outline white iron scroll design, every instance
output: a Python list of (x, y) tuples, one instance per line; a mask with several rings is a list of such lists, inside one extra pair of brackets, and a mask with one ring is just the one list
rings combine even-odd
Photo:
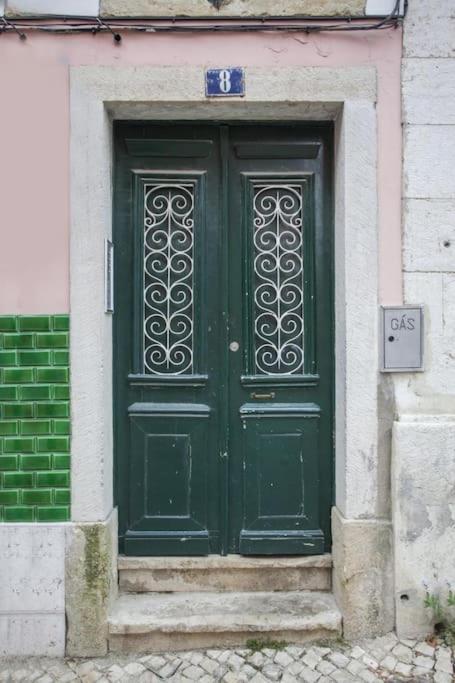
[(303, 374), (304, 358), (303, 239), (303, 205), (302, 186), (295, 184), (278, 184), (255, 184), (253, 196), (253, 250), (254, 284), (254, 354), (255, 372), (259, 374), (278, 374), (282, 375)]
[(193, 347), (194, 321), (193, 298), (194, 248), (194, 188), (192, 184), (177, 184), (173, 182), (146, 183), (144, 199), (144, 338), (144, 373), (149, 374), (180, 375), (193, 373)]

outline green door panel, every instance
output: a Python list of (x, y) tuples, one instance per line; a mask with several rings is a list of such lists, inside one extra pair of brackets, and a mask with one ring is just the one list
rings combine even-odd
[(319, 428), (319, 411), (317, 406), (270, 404), (259, 407), (255, 404), (247, 404), (241, 408), (243, 443), (243, 470), (244, 474), (243, 489), (246, 493), (245, 498), (243, 528), (240, 535), (240, 553), (245, 554), (281, 554), (285, 553), (310, 554), (324, 551), (324, 534), (318, 527), (319, 514), (317, 493), (319, 486), (318, 474)]
[(331, 126), (323, 125), (152, 124), (119, 122), (115, 124), (114, 243), (115, 247), (114, 380), (115, 478), (120, 550), (131, 555), (276, 554), (312, 554), (330, 550), (330, 509), (332, 501), (333, 408)]
[(158, 545), (169, 555), (181, 554), (181, 543), (190, 543), (201, 554), (209, 553), (209, 534), (207, 526), (207, 483), (206, 478), (208, 470), (207, 456), (211, 450), (210, 445), (210, 409), (207, 405), (163, 404), (138, 403), (131, 406), (129, 410), (131, 429), (130, 496), (129, 527), (125, 540), (125, 551), (131, 554), (142, 554), (142, 549), (148, 552), (147, 548), (150, 543)]

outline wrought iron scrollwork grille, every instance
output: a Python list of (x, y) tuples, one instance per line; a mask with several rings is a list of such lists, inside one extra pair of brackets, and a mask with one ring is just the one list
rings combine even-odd
[(253, 228), (254, 330), (254, 365), (256, 374), (278, 374), (283, 375), (304, 374), (304, 290), (303, 267), (303, 196), (301, 184), (255, 183), (253, 189)]
[(144, 315), (143, 322), (144, 344), (143, 360), (145, 374), (177, 375), (193, 374), (194, 319), (193, 291), (194, 287), (194, 187), (191, 183), (158, 182), (145, 184), (144, 192)]

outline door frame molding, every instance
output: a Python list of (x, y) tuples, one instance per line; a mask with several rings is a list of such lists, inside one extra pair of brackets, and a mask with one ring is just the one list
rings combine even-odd
[[(70, 68), (71, 164), (70, 180), (71, 198), (70, 277), (71, 331), (72, 476), (72, 520), (79, 522), (105, 521), (113, 506), (112, 327), (112, 318), (104, 312), (104, 239), (111, 239), (112, 213), (112, 119), (189, 120), (213, 120), (215, 109), (217, 120), (303, 121), (335, 121), (335, 229), (334, 252), (335, 311), (335, 473), (336, 505), (333, 530), (334, 554), (334, 585), (345, 620), (346, 632), (355, 633), (356, 623), (363, 627), (372, 620), (383, 625), (375, 630), (393, 627), (393, 614), (380, 598), (390, 584), (389, 594), (393, 596), (391, 558), (384, 557), (384, 543), (390, 536), (390, 522), (380, 517), (383, 474), (378, 415), (378, 253), (376, 69), (372, 67), (319, 67), (247, 68), (248, 90), (245, 98), (212, 103), (204, 97), (204, 67), (143, 66), (139, 67), (82, 66)], [(355, 595), (347, 584), (348, 568), (359, 548), (347, 539), (366, 533), (370, 551), (365, 553), (365, 579), (357, 582)], [(376, 604), (377, 612), (371, 617), (370, 603)]]

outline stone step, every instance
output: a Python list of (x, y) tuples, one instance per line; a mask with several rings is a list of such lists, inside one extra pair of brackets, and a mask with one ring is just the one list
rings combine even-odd
[(301, 643), (338, 636), (341, 632), (341, 615), (331, 593), (310, 591), (292, 592), (247, 592), (217, 593), (197, 592), (161, 594), (157, 593), (139, 594), (120, 594), (109, 615), (109, 649), (115, 652), (151, 652), (220, 647), (246, 646), (248, 639), (264, 639), (282, 640), (288, 643)]
[(120, 556), (118, 560), (119, 584), (121, 592), (137, 593), (152, 592), (184, 592), (195, 591), (199, 592), (232, 591), (279, 591), (308, 590), (327, 591), (331, 590), (331, 576), (332, 560), (329, 554), (319, 556), (301, 557), (246, 557), (237, 555), (198, 557), (130, 557)]

